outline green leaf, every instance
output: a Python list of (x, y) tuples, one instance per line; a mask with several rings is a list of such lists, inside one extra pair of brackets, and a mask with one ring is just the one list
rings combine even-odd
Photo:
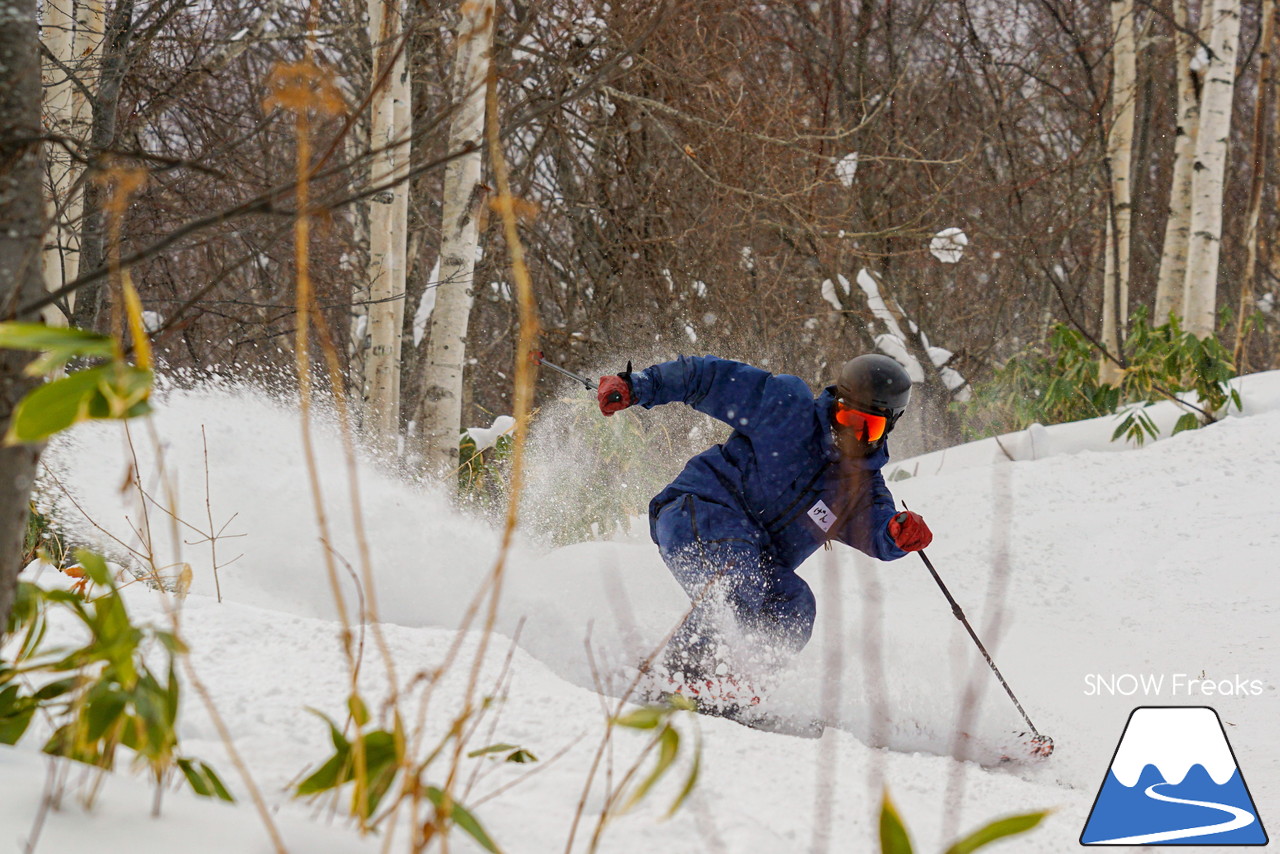
[(518, 764), (525, 764), (534, 763), (538, 761), (537, 757), (529, 751), (522, 749), (517, 749), (506, 757), (505, 761)]
[(674, 693), (667, 698), (668, 705), (673, 709), (687, 711), (696, 711), (697, 707), (696, 703), (691, 699), (679, 693)]
[(9, 618), (7, 634), (14, 634), (23, 627), (33, 623), (38, 619), (41, 609), (43, 591), (32, 582), (20, 581), (16, 586), (14, 599)]
[(349, 750), (339, 750), (316, 771), (303, 780), (297, 787), (295, 791), (295, 796), (302, 797), (334, 789), (348, 781), (350, 777), (351, 758)]
[(358, 728), (362, 728), (369, 723), (370, 717), (367, 707), (359, 695), (353, 693), (348, 700), (348, 708), (352, 718)]
[(213, 789), (206, 778), (195, 765), (194, 761), (189, 759), (180, 757), (175, 761), (191, 787), (196, 794), (203, 797), (213, 797)]
[(175, 668), (176, 663), (172, 654), (169, 659), (167, 682), (163, 690), (165, 719), (167, 726), (172, 730), (176, 724), (180, 702), (180, 683), (177, 677)]
[(21, 690), (21, 686), (14, 684), (10, 684), (0, 692), (0, 716), (9, 713), (12, 709), (16, 708), (19, 695)]
[(635, 729), (655, 729), (663, 720), (669, 714), (670, 710), (661, 706), (645, 706), (614, 719), (614, 723), (619, 726)]
[(1176, 435), (1182, 431), (1197, 429), (1200, 425), (1198, 417), (1193, 413), (1184, 413), (1177, 421), (1172, 431), (1172, 435)]
[(28, 727), (38, 705), (33, 698), (20, 696), (20, 686), (13, 683), (0, 692), (0, 744), (12, 745), (19, 741)]
[(160, 750), (176, 739), (168, 713), (169, 707), (169, 693), (149, 671), (143, 671), (133, 695), (133, 702), (138, 715), (144, 723), (147, 744), (151, 749)]
[(29, 376), (41, 376), (49, 373), (77, 357), (113, 357), (115, 344), (111, 337), (72, 327), (52, 327), (41, 324), (21, 323), (0, 323), (0, 348), (42, 352), (44, 355), (30, 364), (25, 371)]
[(71, 756), (74, 752), (74, 741), (70, 724), (62, 724), (51, 736), (42, 748), (43, 752), (57, 756)]
[(74, 608), (82, 604), (83, 600), (80, 595), (68, 590), (46, 590), (42, 595), (48, 602), (68, 605)]
[(104, 366), (104, 377), (105, 381), (99, 384), (99, 392), (108, 404), (108, 415), (102, 417), (125, 419), (148, 413), (150, 409), (147, 404), (153, 384), (154, 377), (151, 371), (123, 363), (119, 362)]
[(362, 740), (364, 745), (366, 779), (368, 783), (367, 790), (366, 815), (372, 815), (383, 797), (390, 788), (400, 764), (400, 756), (395, 737), (389, 732), (378, 730), (367, 734)]
[(350, 748), (350, 744), (342, 732), (328, 716), (316, 709), (308, 706), (306, 710), (319, 717), (326, 723), (330, 730), (331, 738), (335, 748), (339, 751)]
[(37, 700), (44, 702), (58, 698), (68, 693), (74, 689), (79, 681), (79, 677), (69, 677), (48, 683), (40, 688), (34, 695)]
[[(493, 854), (501, 854), (500, 850), (473, 815), (455, 800), (451, 800), (447, 812), (446, 819), (450, 820), (470, 836), (487, 851)], [(426, 787), (425, 794), (439, 812), (445, 801), (444, 793), (436, 787)]]
[(102, 367), (79, 372), (37, 387), (22, 399), (15, 410), (5, 443), (38, 442), (77, 423), (90, 419), (93, 401), (98, 395), (98, 384), (102, 377)]
[(1122, 421), (1113, 433), (1111, 440), (1115, 441), (1126, 434), (1134, 423), (1134, 416), (1131, 411)]
[(1030, 831), (1038, 825), (1049, 812), (1043, 811), (1012, 816), (992, 822), (953, 844), (945, 854), (968, 854), (1000, 839)]
[(189, 653), (189, 649), (183, 641), (170, 632), (162, 631), (156, 631), (152, 634), (158, 642), (167, 650), (174, 655), (181, 655)]
[(235, 799), (220, 777), (212, 767), (201, 761), (200, 768), (212, 787), (215, 795), (218, 799), (231, 803), (235, 803)]
[(881, 848), (881, 854), (912, 854), (913, 850), (908, 833), (886, 789), (883, 799), (879, 825)]
[(25, 733), (37, 709), (33, 704), (31, 707), (13, 714), (0, 717), (0, 744), (13, 745), (19, 741)]
[(502, 743), (497, 743), (471, 751), (466, 754), (468, 758), (475, 758), (480, 756), (520, 749), (517, 745)]
[(85, 572), (86, 576), (95, 584), (109, 587), (113, 586), (110, 572), (103, 557), (96, 553), (86, 550), (78, 549), (75, 554), (77, 562)]
[(91, 742), (97, 741), (103, 737), (107, 731), (120, 721), (128, 702), (127, 696), (120, 691), (105, 689), (88, 700), (85, 711), (85, 719), (87, 724), (86, 737)]
[(178, 757), (175, 761), (196, 794), (203, 797), (216, 798), (227, 802), (234, 803), (234, 799), (214, 770), (204, 762), (186, 757)]
[(667, 819), (674, 816), (695, 788), (700, 775), (701, 753), (700, 738), (695, 744), (691, 769), (683, 787), (666, 814)]
[(658, 738), (659, 754), (653, 768), (645, 779), (639, 783), (623, 808), (623, 812), (628, 811), (643, 799), (652, 788), (671, 766), (678, 754), (680, 738), (678, 732), (668, 724), (659, 734)]
[(5, 443), (12, 444), (41, 441), (84, 420), (113, 418), (121, 420), (150, 412), (148, 401), (153, 381), (153, 372), (120, 362), (86, 369), (41, 385), (25, 396), (15, 409)]

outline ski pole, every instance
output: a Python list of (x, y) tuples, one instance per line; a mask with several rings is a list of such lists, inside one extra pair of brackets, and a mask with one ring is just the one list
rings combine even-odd
[[(530, 360), (537, 364), (543, 365), (577, 382), (581, 383), (589, 390), (596, 390), (598, 385), (587, 378), (548, 361), (543, 358), (541, 351), (531, 351)], [(615, 403), (622, 401), (621, 392), (613, 391), (607, 397), (606, 402)], [(630, 376), (632, 362), (628, 361), (626, 374)]]
[(961, 607), (954, 598), (923, 549), (918, 554), (926, 566), (951, 606), (953, 615), (961, 622), (1030, 729), (1032, 734), (1032, 753), (1047, 758), (1053, 751), (1053, 739), (1040, 733), (1034, 725), (982, 642), (967, 619)]
[(543, 365), (577, 382), (582, 384), (589, 390), (595, 390), (598, 385), (584, 376), (575, 373), (544, 359), (541, 351), (530, 351), (530, 360), (537, 364)]

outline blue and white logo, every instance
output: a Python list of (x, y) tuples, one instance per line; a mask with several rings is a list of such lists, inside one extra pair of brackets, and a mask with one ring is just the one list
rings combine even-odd
[(1080, 839), (1081, 845), (1265, 845), (1269, 841), (1216, 711), (1208, 707), (1138, 707), (1131, 714)]

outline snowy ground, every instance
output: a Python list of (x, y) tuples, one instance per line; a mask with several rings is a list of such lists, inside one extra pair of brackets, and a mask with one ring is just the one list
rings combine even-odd
[[(957, 728), (981, 745), (1025, 728), (918, 559), (879, 564), (843, 548), (818, 553), (803, 570), (820, 601), (814, 640), (776, 691), (781, 705), (836, 722), (819, 742), (760, 733), (703, 717), (683, 724), (702, 733), (702, 768), (696, 792), (679, 815), (661, 820), (684, 778), (684, 763), (637, 809), (610, 821), (598, 843), (600, 851), (873, 851), (880, 790), (887, 785), (923, 852), (999, 814), (1053, 808), (1041, 829), (993, 850), (1052, 853), (1074, 848), (1129, 712), (1137, 705), (1213, 705), (1223, 720), (1264, 824), (1280, 815), (1280, 740), (1274, 636), (1278, 622), (1280, 373), (1244, 379), (1245, 413), (1208, 428), (1114, 454), (1111, 419), (1038, 430), (898, 464), (914, 476), (891, 484), (896, 496), (927, 517), (936, 537), (929, 553), (1038, 727), (1057, 741), (1050, 762), (991, 768), (950, 758)], [(158, 563), (190, 562), (195, 583), (179, 614), (195, 671), (207, 686), (294, 852), (382, 851), (385, 838), (362, 839), (325, 805), (293, 802), (286, 788), (327, 756), (328, 730), (307, 708), (340, 717), (349, 686), (293, 411), (252, 390), (172, 392), (153, 423), (166, 461), (161, 478), (149, 429), (134, 424), (131, 450), (118, 425), (83, 427), (49, 451), (46, 491), (59, 497), (57, 516), (81, 536), (117, 553), (147, 527)], [(510, 558), (496, 634), (484, 660), (481, 692), (499, 697), (469, 747), (504, 741), (529, 749), (542, 761), (524, 766), (482, 758), (463, 760), (460, 794), (506, 852), (564, 852), (580, 798), (586, 801), (572, 851), (588, 851), (606, 795), (645, 744), (643, 735), (621, 730), (589, 790), (588, 775), (610, 709), (591, 688), (595, 677), (656, 644), (680, 616), (684, 598), (640, 530), (633, 536), (548, 550), (521, 539)], [(36, 837), (38, 851), (268, 851), (272, 849), (207, 711), (188, 689), (180, 726), (184, 751), (212, 763), (241, 798), (236, 808), (167, 793), (160, 820), (150, 819), (151, 794), (141, 778), (111, 779), (91, 814), (73, 796), (83, 772), (71, 768), (61, 810), (42, 812), (50, 761), (38, 753), (41, 732), (0, 753), (0, 851)], [(401, 686), (444, 662), (465, 609), (498, 555), (498, 538), (486, 525), (451, 512), (439, 497), (366, 464), (358, 476), (383, 633)], [(359, 570), (341, 443), (323, 426), (317, 451), (334, 550)], [(421, 738), (438, 739), (461, 702), (480, 635), (472, 633), (433, 693)], [(371, 634), (366, 634), (362, 687), (374, 707), (390, 682)], [(134, 584), (125, 593), (134, 617), (168, 623), (161, 595)], [(119, 491), (133, 456), (156, 503), (144, 517), (134, 491)], [(1099, 678), (1133, 689), (1128, 675), (1164, 679), (1158, 692), (1099, 696)], [(1248, 690), (1208, 696), (1187, 681), (1238, 679)], [(217, 603), (211, 549), (198, 531), (227, 527), (217, 546)], [(417, 681), (403, 707), (416, 720), (423, 682)], [(172, 524), (158, 505), (173, 506), (185, 524)], [(450, 849), (479, 850), (455, 833)], [(401, 830), (388, 850), (407, 850)]]

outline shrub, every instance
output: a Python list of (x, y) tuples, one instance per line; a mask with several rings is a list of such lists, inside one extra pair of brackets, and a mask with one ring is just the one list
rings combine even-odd
[[(1118, 387), (1100, 381), (1097, 350), (1084, 334), (1061, 323), (1054, 326), (1045, 345), (1029, 349), (1012, 358), (987, 381), (976, 385), (971, 402), (959, 405), (966, 435), (970, 439), (1023, 430), (1033, 423), (1054, 424), (1119, 413), (1123, 416), (1112, 438), (1126, 437), (1138, 443), (1159, 436), (1159, 430), (1145, 408), (1161, 400), (1172, 400), (1184, 410), (1172, 433), (1212, 423), (1231, 405), (1241, 408), (1240, 396), (1228, 385), (1235, 372), (1230, 355), (1214, 335), (1199, 339), (1183, 329), (1176, 316), (1163, 325), (1152, 327), (1144, 309), (1135, 313), (1124, 349), (1128, 359)], [(1179, 392), (1193, 392), (1199, 403), (1177, 398)]]
[[(177, 655), (185, 653), (184, 644), (173, 633), (134, 625), (103, 558), (83, 550), (75, 555), (88, 580), (106, 592), (90, 600), (83, 594), (65, 590), (45, 590), (29, 582), (20, 583), (7, 635), (18, 639), (12, 661), (0, 661), (0, 743), (15, 744), (23, 737), (37, 710), (48, 711), (56, 727), (43, 751), (103, 768), (113, 769), (119, 749), (125, 748), (150, 769), (158, 785), (176, 766), (197, 794), (233, 800), (215, 771), (200, 760), (180, 756), (176, 726), (181, 694), (175, 671)], [(71, 612), (89, 638), (82, 647), (50, 649), (45, 643), (50, 607)], [(147, 663), (147, 649), (155, 644), (164, 650), (164, 668), (159, 673)]]

